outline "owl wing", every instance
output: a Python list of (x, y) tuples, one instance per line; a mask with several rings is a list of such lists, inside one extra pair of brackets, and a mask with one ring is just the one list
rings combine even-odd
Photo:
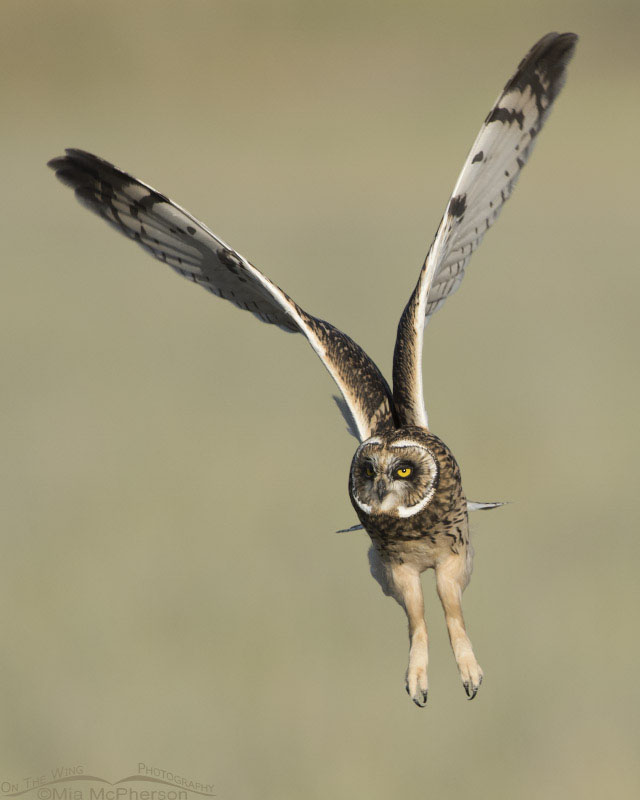
[(354, 341), (332, 325), (307, 313), (249, 262), (226, 244), (204, 225), (167, 197), (106, 161), (82, 150), (68, 149), (65, 156), (53, 159), (48, 163), (61, 181), (73, 188), (79, 201), (93, 212), (99, 214), (117, 230), (135, 241), (149, 253), (185, 277), (240, 308), (249, 311), (264, 322), (276, 325), (285, 331), (303, 333), (338, 386), (344, 398), (343, 412), (348, 411), (361, 441), (393, 424), (391, 392), (387, 383), (374, 363)]
[(509, 197), (556, 97), (564, 84), (567, 65), (573, 54), (578, 38), (574, 33), (549, 33), (534, 45), (521, 62), (486, 118), (465, 162), (421, 271), (417, 284), (400, 320), (394, 354), (393, 379), (393, 396), (396, 413), (400, 424), (428, 425), (423, 396), (422, 377), (422, 343), (425, 324), (459, 286), (471, 255), (497, 217), (504, 203)]

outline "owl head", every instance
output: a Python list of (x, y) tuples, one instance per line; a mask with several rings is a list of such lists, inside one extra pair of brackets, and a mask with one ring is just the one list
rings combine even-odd
[(363, 442), (357, 450), (352, 461), (349, 484), (350, 496), (356, 509), (366, 515), (382, 515), (399, 518), (409, 518), (424, 510), (433, 499), (439, 484), (440, 470), (434, 451), (430, 447), (429, 436), (420, 429), (400, 429), (392, 432), (374, 436)]

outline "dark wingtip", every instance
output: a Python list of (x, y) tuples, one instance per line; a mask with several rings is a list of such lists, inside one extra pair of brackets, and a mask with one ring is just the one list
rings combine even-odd
[(531, 49), (529, 53), (524, 60), (530, 60), (537, 63), (541, 62), (545, 62), (549, 65), (557, 65), (560, 67), (565, 67), (574, 54), (578, 39), (577, 34), (570, 32), (562, 33), (552, 32), (541, 38)]
[(577, 34), (569, 32), (558, 34), (553, 34), (554, 38), (550, 41), (548, 50), (543, 56), (550, 57), (554, 60), (557, 60), (566, 65), (573, 55), (579, 39)]
[(561, 34), (557, 34), (559, 43), (561, 41), (566, 43), (566, 47), (574, 49), (576, 45), (579, 40), (578, 34), (571, 32), (566, 32)]
[(525, 62), (529, 57), (537, 58), (553, 56), (560, 57), (570, 52), (572, 54), (579, 38), (577, 34), (570, 32), (561, 33), (555, 32), (549, 32), (536, 42), (525, 57)]
[[(98, 181), (114, 185), (123, 180), (139, 183), (134, 177), (116, 167), (110, 162), (80, 148), (65, 148), (65, 155), (56, 157), (47, 162), (47, 166), (54, 170), (57, 178), (65, 185), (75, 190), (79, 200), (84, 203), (87, 199), (82, 192), (82, 186), (92, 186)], [(157, 201), (167, 199), (147, 186)], [(92, 189), (90, 194), (94, 194)]]
[(47, 162), (47, 166), (48, 166), (55, 170), (59, 164), (66, 163), (75, 160), (91, 160), (99, 162), (103, 160), (87, 151), (77, 148), (65, 148), (65, 155), (54, 157)]
[(80, 168), (86, 171), (92, 171), (96, 173), (101, 169), (111, 171), (120, 174), (127, 174), (116, 167), (110, 162), (94, 154), (79, 148), (65, 148), (65, 155), (56, 157), (47, 162), (47, 166), (57, 172), (70, 167)]
[(53, 170), (56, 176), (63, 184), (74, 188), (77, 184), (77, 179), (78, 171), (72, 159), (67, 155), (55, 157), (51, 159), (47, 162), (47, 166)]
[(517, 70), (505, 86), (504, 91), (507, 92), (514, 89), (523, 91), (526, 85), (534, 85), (537, 81), (536, 74), (543, 73), (549, 85), (544, 90), (548, 99), (548, 106), (542, 115), (542, 122), (547, 115), (554, 101), (564, 84), (566, 77), (567, 66), (575, 51), (578, 37), (575, 33), (570, 32), (564, 33), (550, 32), (537, 41), (524, 57), (520, 63)]

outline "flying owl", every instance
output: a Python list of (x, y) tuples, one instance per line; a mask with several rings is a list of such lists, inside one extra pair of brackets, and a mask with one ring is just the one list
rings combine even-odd
[(393, 360), (393, 389), (375, 364), (352, 339), (327, 322), (308, 313), (247, 260), (169, 198), (102, 159), (79, 149), (68, 149), (65, 155), (48, 162), (60, 180), (73, 188), (79, 201), (177, 272), (221, 298), (286, 331), (303, 334), (337, 384), (342, 396), (337, 402), (359, 444), (351, 463), (348, 487), (350, 499), (361, 523), (347, 530), (365, 529), (370, 537), (369, 559), (371, 572), (384, 591), (402, 606), (408, 618), (410, 647), (405, 683), (409, 696), (419, 706), (426, 705), (428, 648), (420, 573), (433, 567), (452, 647), (467, 697), (474, 698), (484, 678), (465, 628), (460, 599), (472, 573), (473, 551), (469, 536), (468, 511), (501, 505), (497, 503), (470, 503), (466, 499), (457, 462), (445, 443), (430, 431), (423, 398), (422, 377), (423, 332), (425, 324), (459, 286), (471, 256), (510, 195), (565, 78), (566, 68), (578, 40), (574, 33), (548, 33), (529, 51), (489, 112), (465, 162), (398, 327)]

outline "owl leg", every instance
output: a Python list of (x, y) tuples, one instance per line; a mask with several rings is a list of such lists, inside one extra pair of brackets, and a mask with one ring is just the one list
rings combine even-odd
[(390, 564), (388, 568), (389, 586), (392, 595), (404, 609), (408, 618), (410, 646), (408, 666), (405, 679), (406, 691), (417, 706), (423, 707), (427, 704), (428, 688), (427, 672), (428, 664), (428, 639), (426, 622), (424, 616), (424, 603), (420, 575), (417, 569), (406, 564)]
[(451, 644), (465, 690), (469, 699), (473, 699), (476, 695), (483, 678), (483, 673), (475, 657), (471, 643), (466, 632), (461, 605), (462, 593), (468, 582), (469, 574), (465, 557), (460, 555), (453, 555), (444, 561), (438, 564), (435, 569), (437, 590), (443, 607)]

